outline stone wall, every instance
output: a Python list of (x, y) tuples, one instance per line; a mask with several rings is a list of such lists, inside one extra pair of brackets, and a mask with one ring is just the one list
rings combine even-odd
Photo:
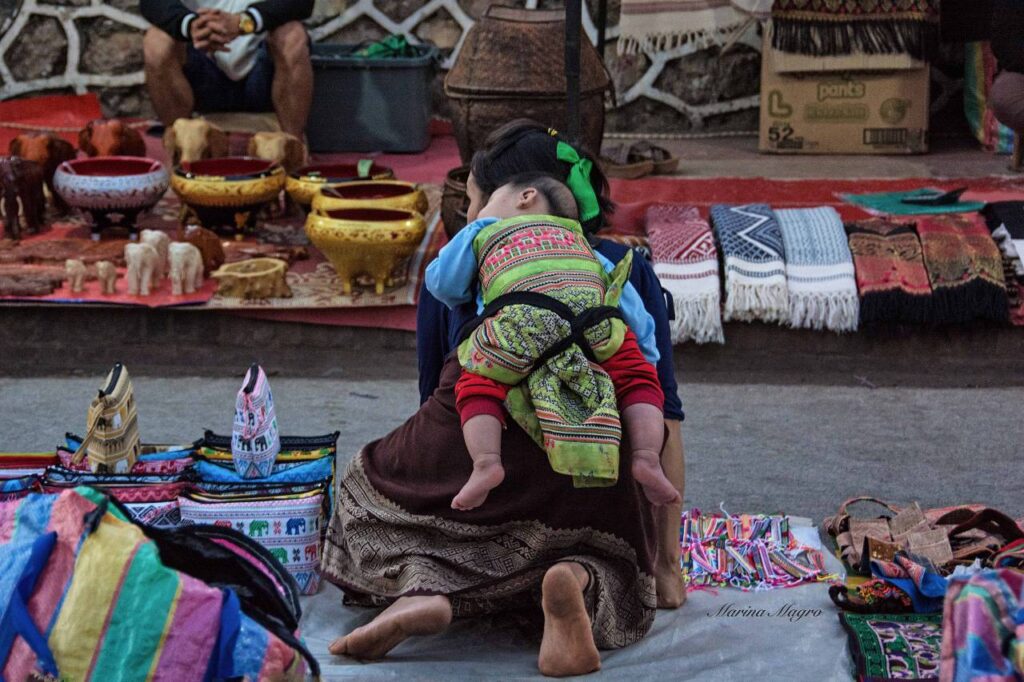
[[(106, 115), (147, 116), (152, 114), (143, 84), (141, 38), (147, 24), (138, 14), (138, 2), (127, 0), (0, 0), (0, 99), (43, 93), (97, 91)], [(698, 51), (687, 45), (667, 53), (618, 56), (615, 46), (620, 0), (609, 0), (606, 63), (613, 77), (615, 97), (607, 122), (607, 131), (650, 133), (749, 131), (757, 126), (760, 36), (752, 27), (723, 56), (717, 48)], [(315, 42), (356, 43), (402, 32), (414, 40), (437, 44), (445, 57), (445, 66), (452, 64), (465, 33), (492, 3), (488, 0), (317, 0), (316, 14), (307, 24)], [(584, 28), (595, 43), (596, 0), (584, 4)], [(503, 4), (515, 4), (532, 8), (560, 7), (565, 0), (501, 0)], [(434, 88), (435, 111), (443, 117), (446, 113), (440, 74)]]

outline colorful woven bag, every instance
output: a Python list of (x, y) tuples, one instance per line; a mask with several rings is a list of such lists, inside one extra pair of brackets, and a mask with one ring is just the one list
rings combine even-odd
[(4, 679), (25, 679), (38, 673), (63, 679), (116, 681), (127, 680), (301, 679), (307, 671), (315, 677), (319, 674), (317, 663), (295, 634), (301, 614), (294, 584), (259, 545), (228, 529), (144, 529), (130, 521), (118, 504), (93, 488), (66, 490), (59, 495), (33, 494), (19, 501), (0, 503), (0, 663)]
[(242, 478), (264, 478), (270, 474), (281, 446), (273, 399), (265, 372), (259, 365), (254, 363), (249, 369), (242, 387), (237, 396), (231, 448), (235, 469)]

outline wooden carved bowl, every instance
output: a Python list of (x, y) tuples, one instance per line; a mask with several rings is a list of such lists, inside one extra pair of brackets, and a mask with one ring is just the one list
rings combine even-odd
[(197, 222), (206, 228), (233, 233), (254, 229), (259, 209), (278, 198), (285, 182), (285, 171), (275, 162), (249, 157), (225, 157), (181, 163), (175, 170), (171, 180), (171, 186), (188, 209), (184, 222)]
[(135, 231), (135, 222), (138, 214), (155, 206), (167, 191), (169, 181), (168, 173), (158, 160), (140, 157), (116, 156), (99, 156), (66, 161), (60, 164), (54, 174), (54, 189), (70, 206), (90, 213), (93, 219), (93, 230), (96, 235), (104, 229), (116, 225)]
[(426, 224), (422, 215), (416, 211), (367, 208), (353, 208), (310, 213), (305, 226), (307, 237), (331, 262), (341, 280), (344, 293), (351, 294), (355, 277), (366, 274), (373, 278), (376, 294), (382, 294), (392, 273), (404, 266), (422, 241), (426, 232)]
[(308, 210), (315, 196), (322, 187), (357, 181), (374, 180), (387, 180), (395, 178), (391, 168), (364, 161), (359, 163), (319, 163), (307, 165), (289, 174), (286, 181), (286, 190), (293, 201)]
[(323, 187), (313, 199), (312, 208), (314, 212), (323, 213), (327, 211), (349, 208), (374, 208), (404, 210), (425, 214), (428, 208), (428, 201), (424, 192), (414, 184), (392, 180), (363, 181)]

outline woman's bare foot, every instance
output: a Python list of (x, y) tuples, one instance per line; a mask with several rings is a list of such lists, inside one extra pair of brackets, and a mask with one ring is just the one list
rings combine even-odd
[(632, 456), (632, 474), (634, 478), (642, 487), (645, 495), (650, 502), (657, 506), (678, 503), (680, 499), (679, 493), (666, 476), (662, 468), (659, 454), (653, 451), (639, 450), (634, 450)]
[(486, 500), (488, 493), (503, 482), (505, 474), (500, 455), (496, 454), (476, 455), (473, 464), (473, 471), (469, 479), (452, 501), (451, 508), (458, 510), (468, 510), (478, 507)]
[(446, 596), (429, 596), (401, 597), (382, 612), (371, 622), (337, 639), (328, 646), (330, 653), (336, 655), (345, 655), (360, 659), (380, 659), (396, 646), (409, 637), (438, 634), (446, 630), (452, 619), (451, 603)]
[(657, 602), (657, 609), (678, 609), (686, 602), (687, 592), (678, 563), (671, 565), (663, 565), (659, 561), (654, 567)]
[(544, 615), (544, 631), (538, 662), (539, 670), (546, 676), (561, 677), (586, 674), (600, 669), (601, 660), (593, 638), (592, 625), (584, 604), (583, 591), (589, 578), (584, 568), (578, 564), (565, 562), (557, 564), (548, 570), (544, 577), (542, 587), (542, 603)]

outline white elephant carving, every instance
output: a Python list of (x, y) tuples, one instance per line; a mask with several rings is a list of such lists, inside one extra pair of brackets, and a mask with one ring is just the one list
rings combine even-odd
[(190, 243), (184, 242), (176, 242), (169, 245), (170, 271), (172, 295), (190, 294), (203, 285), (203, 262), (202, 255), (198, 248)]
[(168, 249), (171, 241), (168, 234), (159, 230), (146, 229), (141, 231), (139, 238), (139, 242), (153, 246), (157, 253), (160, 261), (154, 271), (153, 280), (153, 287), (158, 286), (167, 273), (169, 263), (168, 258)]
[(73, 293), (79, 293), (83, 291), (83, 283), (87, 275), (87, 270), (82, 260), (76, 259), (68, 259), (66, 262), (65, 270), (69, 283), (70, 288)]
[(104, 260), (97, 262), (96, 267), (98, 277), (101, 283), (101, 289), (103, 294), (108, 295), (116, 293), (116, 287), (117, 271), (115, 266), (112, 262)]
[(159, 256), (155, 248), (151, 244), (137, 243), (130, 243), (125, 246), (124, 256), (128, 267), (127, 273), (128, 295), (134, 295), (149, 296), (155, 270), (159, 262)]

